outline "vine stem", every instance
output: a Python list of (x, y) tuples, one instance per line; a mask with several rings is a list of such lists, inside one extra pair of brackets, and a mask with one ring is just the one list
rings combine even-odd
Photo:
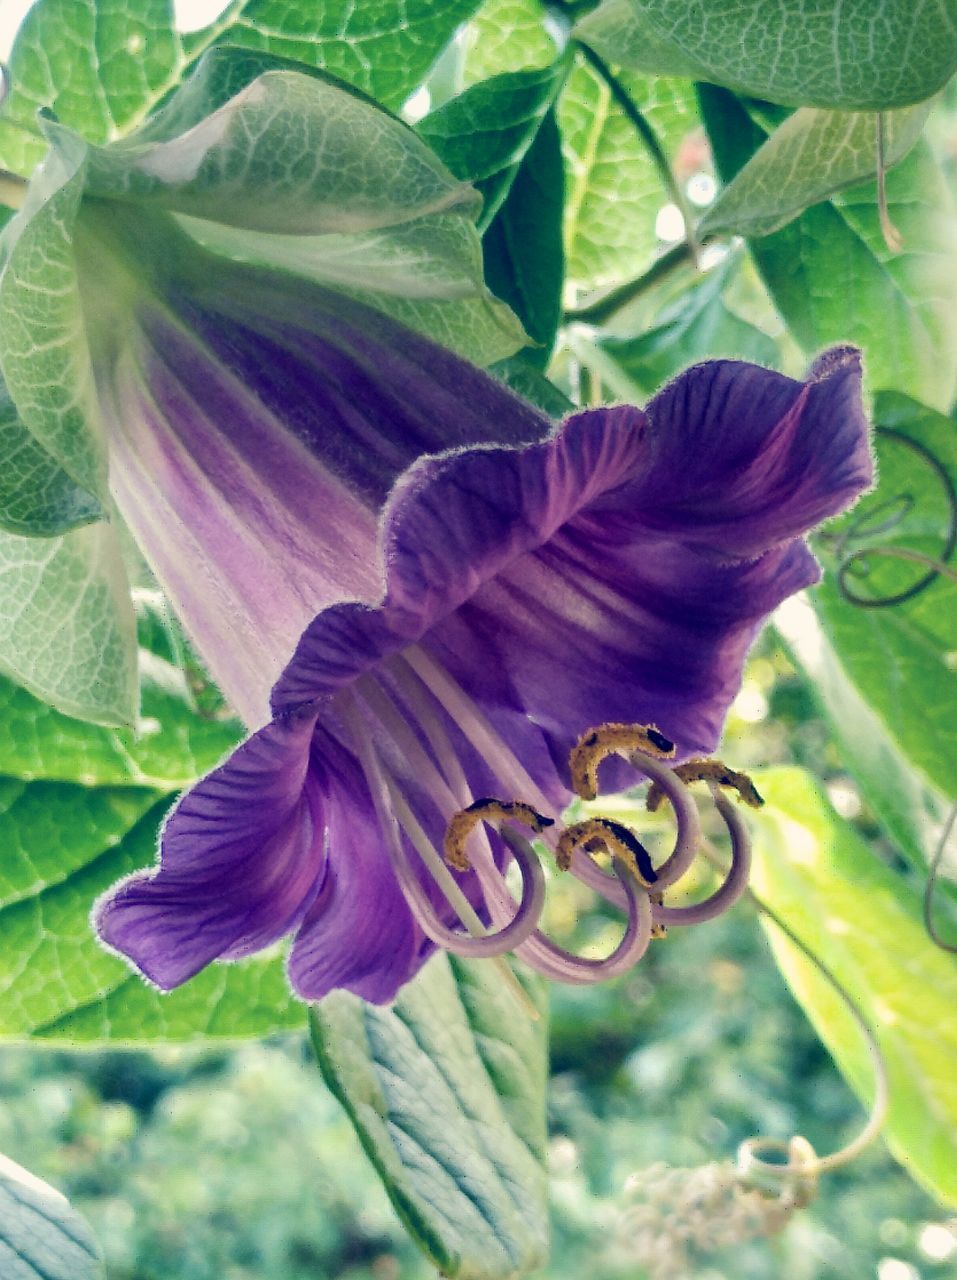
[(933, 570), (938, 574), (957, 582), (957, 569), (938, 560), (911, 549), (885, 546), (876, 547), (862, 547), (849, 558), (876, 555), (903, 560), (922, 565)]
[[(749, 888), (744, 894), (754, 905), (759, 912), (768, 918), (817, 970), (840, 998), (858, 1027), (866, 1046), (874, 1074), (874, 1095), (867, 1122), (854, 1139), (836, 1152), (822, 1157), (810, 1154), (810, 1147), (793, 1163), (782, 1164), (763, 1160), (752, 1153), (760, 1145), (768, 1145), (763, 1139), (753, 1139), (742, 1144), (739, 1152), (746, 1157), (749, 1168), (777, 1177), (788, 1174), (809, 1178), (844, 1167), (876, 1140), (882, 1130), (888, 1112), (890, 1089), (886, 1063), (877, 1040), (861, 1008), (827, 964), (818, 957), (787, 924), (778, 913)], [(726, 874), (723, 861), (707, 843), (703, 842), (702, 849), (708, 860)]]
[[(593, 303), (566, 311), (565, 320), (598, 325), (612, 318), (615, 314), (684, 264), (693, 262), (688, 242), (683, 241), (658, 257), (644, 273), (605, 294)], [(704, 239), (701, 244), (708, 243)]]

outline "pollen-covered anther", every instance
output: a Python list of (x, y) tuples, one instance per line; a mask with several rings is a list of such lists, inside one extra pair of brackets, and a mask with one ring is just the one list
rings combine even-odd
[(493, 798), (479, 798), (466, 808), (454, 814), (447, 826), (443, 842), (443, 853), (446, 861), (455, 871), (468, 871), (471, 865), (465, 850), (466, 841), (475, 827), (484, 822), (494, 824), (509, 820), (518, 822), (537, 834), (553, 824), (553, 820), (541, 814), (530, 805), (520, 801), (503, 801)]
[[(719, 760), (690, 760), (673, 768), (674, 773), (683, 782), (705, 781), (712, 785), (736, 791), (741, 800), (752, 808), (763, 807), (764, 801), (748, 774), (732, 769)], [(663, 790), (657, 783), (653, 783), (647, 792), (646, 805), (648, 811), (653, 812), (657, 810), (665, 794)]]
[(578, 848), (587, 853), (604, 852), (627, 865), (646, 888), (650, 888), (657, 878), (649, 853), (631, 830), (622, 824), (606, 818), (596, 817), (586, 819), (565, 828), (558, 841), (555, 852), (557, 865), (562, 871), (571, 868), (574, 853)]
[(653, 725), (642, 725), (610, 722), (589, 730), (580, 737), (570, 754), (569, 760), (572, 788), (583, 800), (594, 800), (598, 794), (597, 769), (604, 759), (613, 754), (626, 755), (636, 751), (661, 760), (671, 759), (676, 753), (676, 746)]

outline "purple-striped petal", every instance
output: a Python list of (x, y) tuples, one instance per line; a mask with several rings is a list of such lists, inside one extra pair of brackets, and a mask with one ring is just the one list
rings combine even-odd
[(96, 906), (93, 922), (102, 941), (131, 960), (151, 980), (165, 990), (183, 983), (214, 959), (246, 956), (275, 942), (298, 924), (318, 891), (324, 869), (323, 831), (326, 820), (317, 787), (307, 777), (314, 719), (307, 716), (274, 721), (239, 747), (225, 763), (185, 794), (168, 819), (163, 832), (161, 864), (153, 873), (133, 875), (109, 891)]
[(169, 245), (168, 273), (133, 302), (132, 323), (96, 332), (98, 392), (109, 436), (111, 488), (121, 512), (217, 682), (246, 723), (254, 728), (268, 719), (268, 690), (288, 660), (304, 627), (319, 610), (341, 599), (379, 600), (384, 584), (377, 561), (377, 526), (381, 508), (398, 475), (422, 454), (487, 440), (522, 442), (546, 435), (548, 421), (483, 372), (374, 310), (310, 282), (291, 283), (283, 274), (211, 258), (183, 237)]
[[(550, 440), (521, 449), (481, 448), (421, 461), (408, 471), (392, 500), (382, 537), (389, 589), (379, 610), (336, 605), (314, 619), (272, 695), (276, 711), (333, 693), (360, 673), (411, 642), (423, 642), (481, 705), (508, 705), (544, 729), (559, 759), (581, 731), (610, 719), (657, 723), (687, 753), (713, 748), (758, 624), (787, 596), (817, 579), (816, 562), (795, 534), (847, 505), (870, 481), (865, 422), (852, 395), (859, 382), (859, 366), (846, 358), (823, 380), (807, 385), (746, 365), (724, 362), (692, 368), (654, 402), (650, 418), (632, 408), (597, 410), (572, 417)], [(709, 426), (734, 455), (734, 466), (711, 483), (717, 462), (698, 474)], [(746, 446), (738, 447), (730, 423), (738, 423)], [(749, 404), (756, 421), (742, 418)]]
[(288, 973), (293, 990), (306, 1000), (317, 1000), (334, 988), (343, 988), (373, 1003), (387, 1003), (416, 972), (435, 949), (416, 924), (383, 851), (383, 838), (361, 773), (351, 758), (327, 739), (320, 770), (327, 843), (331, 855), (321, 890), (301, 923), (288, 960)]

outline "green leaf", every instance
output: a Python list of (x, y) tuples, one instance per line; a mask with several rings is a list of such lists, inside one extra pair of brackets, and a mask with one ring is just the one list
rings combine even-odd
[(596, 364), (596, 370), (617, 394), (627, 397), (653, 392), (671, 377), (706, 353), (709, 358), (740, 358), (767, 365), (776, 364), (777, 349), (774, 341), (766, 334), (731, 311), (723, 300), (723, 293), (738, 263), (730, 256), (696, 285), (670, 302), (656, 318), (654, 323), (636, 337), (605, 337), (595, 342), (597, 353), (607, 358)]
[(88, 915), (96, 898), (122, 876), (153, 863), (158, 825), (169, 800), (143, 788), (97, 787), (0, 778), (0, 835), (6, 854), (0, 889), (0, 923), (6, 943), (0, 962), (0, 1037), (7, 1039), (37, 1038), (82, 1043), (248, 1037), (303, 1024), (304, 1008), (290, 996), (279, 961), (261, 958), (233, 966), (213, 966), (168, 996), (157, 991), (129, 972), (124, 962), (102, 950), (93, 937)]
[[(876, 170), (876, 116), (868, 113), (828, 111), (802, 107), (780, 125), (739, 173), (721, 192), (698, 226), (699, 236), (733, 233), (748, 236), (765, 235), (784, 225), (806, 208), (841, 189), (873, 178)], [(932, 104), (924, 103), (885, 114), (885, 165), (889, 167), (903, 158), (918, 139)]]
[(557, 64), (538, 70), (527, 70), (499, 75), (475, 85), (424, 118), (416, 130), (457, 177), (476, 184), (484, 199), (479, 227), (487, 227), (503, 204), (522, 163), (538, 134), (564, 79), (564, 65)]
[(475, 10), (476, 0), (366, 0), (359, 6), (351, 0), (327, 0), (321, 5), (272, 0), (235, 0), (211, 26), (183, 38), (172, 29), (171, 0), (38, 0), (20, 29), (9, 63), (13, 87), (0, 113), (0, 164), (28, 177), (47, 149), (35, 123), (38, 109), (51, 108), (58, 120), (94, 143), (105, 143), (136, 129), (178, 83), (207, 48), (218, 43), (244, 47), (328, 70), (391, 107), (398, 107), (415, 87), (460, 24)]
[(542, 0), (485, 0), (472, 20), (465, 25), (460, 36), (463, 81), (466, 86), (485, 80), (501, 72), (546, 67), (554, 61), (559, 51)]
[[(823, 961), (857, 1003), (878, 1040), (890, 1077), (890, 1106), (885, 1137), (893, 1154), (919, 1182), (949, 1205), (957, 1204), (957, 1090), (952, 1064), (957, 1050), (957, 960), (931, 943), (922, 924), (920, 893), (884, 865), (832, 811), (814, 780), (797, 769), (780, 769), (763, 774), (758, 783), (769, 804), (752, 819), (757, 833), (753, 887), (784, 919), (811, 951)], [(789, 984), (852, 1087), (868, 1105), (874, 1093), (873, 1071), (860, 1032), (838, 995), (806, 958), (769, 926), (776, 957)]]
[[(544, 1021), (532, 1022), (490, 965), (449, 960), (435, 956), (415, 981), (402, 990), (393, 1008), (379, 1008), (337, 993), (314, 1007), (311, 1016), (314, 1043), (324, 1078), (345, 1107), (404, 1224), (442, 1274), (458, 1280), (498, 1280), (525, 1275), (544, 1263), (547, 1252), (544, 1101), (547, 1063)], [(541, 1007), (543, 988), (537, 981), (527, 989)]]
[[(809, 355), (834, 342), (852, 342), (864, 349), (867, 380), (872, 390), (895, 388), (937, 409), (948, 410), (957, 389), (957, 222), (949, 189), (927, 143), (921, 140), (887, 176), (889, 215), (903, 237), (903, 251), (895, 253), (883, 242), (874, 183), (844, 191), (829, 202), (811, 208), (781, 230), (749, 244), (759, 270), (790, 331)], [(730, 94), (704, 86), (700, 94), (702, 109), (722, 179), (729, 181), (766, 136)]]
[(473, 223), (481, 201), (472, 187), (457, 179), (411, 129), (360, 96), (325, 78), (287, 70), (265, 70), (265, 59), (227, 49), (210, 53), (192, 78), (143, 131), (112, 147), (91, 153), (88, 191), (99, 198), (145, 200), (176, 212), (189, 233), (212, 253), (281, 269), (329, 285), (366, 302), (483, 365), (512, 354), (528, 340), (514, 315), (491, 295), (484, 282), (479, 238)]
[(528, 359), (545, 368), (561, 321), (564, 272), (563, 221), (564, 199), (564, 176), (560, 137), (553, 112), (547, 113), (533, 143), (517, 171), (505, 201), (484, 236), (485, 276), (492, 291), (512, 307), (530, 338), (539, 346), (526, 354)]
[(22, 423), (3, 383), (0, 378), (0, 529), (19, 535), (51, 537), (102, 517), (102, 509), (94, 497), (79, 487), (40, 445)]
[(807, 105), (852, 110), (871, 110), (908, 105), (933, 95), (957, 69), (957, 13), (951, 3), (928, 0), (884, 0), (876, 7), (850, 0), (822, 0), (809, 8), (805, 0), (655, 0), (630, 0), (631, 16), (626, 18), (621, 0), (612, 0), (578, 28), (577, 34), (588, 40), (617, 38), (616, 62), (644, 73), (679, 74), (719, 84), (743, 94), (789, 105)]
[(124, 567), (114, 533), (108, 523), (100, 522), (51, 539), (27, 538), (0, 532), (0, 668), (40, 697), (70, 715), (99, 724), (128, 726), (135, 721), (138, 702), (135, 624)]
[(61, 714), (16, 685), (0, 678), (0, 773), (25, 780), (78, 781), (90, 787), (134, 785), (168, 792), (189, 785), (196, 777), (216, 766), (243, 735), (235, 720), (205, 719), (193, 713), (181, 673), (169, 664), (141, 651), (142, 708), (135, 730), (92, 726)]
[[(228, 22), (213, 24), (218, 42), (258, 49), (322, 68), (360, 88), (388, 107), (398, 108), (419, 83), (460, 26), (477, 9), (479, 0), (334, 0), (290, 4), (288, 0), (248, 0), (227, 10)], [(208, 38), (200, 32), (198, 41)]]
[(641, 17), (630, 0), (605, 0), (575, 25), (573, 35), (592, 48), (603, 58), (617, 65), (662, 75), (700, 78), (701, 70), (699, 62), (682, 51), (679, 46), (658, 34), (654, 27)]
[(0, 1272), (6, 1280), (98, 1280), (104, 1273), (100, 1252), (86, 1222), (59, 1192), (5, 1156), (0, 1156)]
[(541, 409), (556, 422), (575, 410), (575, 406), (562, 391), (544, 376), (537, 365), (528, 358), (531, 352), (523, 351), (490, 367), (489, 371), (517, 393)]
[(79, 139), (63, 136), (62, 145), (55, 150), (28, 191), (24, 207), (3, 231), (6, 259), (0, 279), (0, 370), (22, 423), (39, 444), (78, 486), (107, 504), (106, 449), (96, 401), (73, 251), (73, 229), (86, 181), (87, 149)]
[(875, 548), (916, 552), (938, 562), (951, 558), (957, 538), (957, 443), (953, 421), (895, 393), (881, 393), (874, 403), (879, 486), (850, 513), (829, 525), (816, 546), (826, 568), (823, 582), (810, 596), (823, 633), (818, 638), (794, 610), (783, 613), (783, 629), (812, 678), (842, 748), (842, 754), (872, 807), (906, 854), (923, 870), (932, 856), (946, 807), (957, 797), (957, 583), (921, 565), (868, 551)]
[(182, 47), (172, 28), (172, 0), (40, 0), (28, 12), (15, 41), (8, 66), (11, 88), (0, 112), (0, 164), (28, 177), (48, 149), (37, 125), (38, 110), (45, 108), (93, 142), (106, 142), (138, 124), (147, 110), (170, 89), (183, 65)]
[[(577, 64), (560, 99), (559, 118), (567, 177), (565, 236), (568, 281), (581, 291), (618, 282), (638, 274), (648, 266), (660, 247), (654, 228), (659, 210), (667, 200), (658, 171), (629, 121), (612, 99), (610, 90), (587, 65)], [(681, 82), (622, 73), (620, 81), (658, 135), (667, 154), (674, 154), (682, 138), (696, 123), (692, 89)]]
[(862, 604), (853, 603), (842, 596), (838, 575), (832, 570), (814, 596), (815, 606), (827, 635), (853, 680), (917, 768), (946, 795), (957, 795), (957, 582), (919, 565), (877, 555), (867, 556), (868, 547), (904, 549), (938, 560), (952, 556), (957, 532), (957, 436), (953, 421), (897, 394), (886, 392), (875, 400), (879, 487), (842, 521), (829, 525), (825, 565), (860, 551), (844, 582)]
[(269, 71), (238, 54), (245, 76), (257, 72), (254, 79), (221, 102), (224, 67), (227, 76), (238, 55), (224, 49), (207, 55), (191, 80), (147, 127), (125, 140), (91, 151), (86, 190), (90, 196), (148, 201), (178, 213), (252, 231), (282, 234), (362, 233), (453, 210), (473, 213), (478, 202), (474, 190), (455, 178), (413, 131), (381, 108), (328, 79), (286, 69)]
[[(863, 697), (832, 646), (810, 604), (798, 599), (786, 603), (775, 615), (775, 624), (800, 668), (808, 675), (810, 689), (828, 723), (842, 762), (857, 784), (880, 824), (883, 833), (916, 869), (924, 872), (933, 857), (950, 804), (911, 763), (903, 753), (893, 726), (889, 726)], [(953, 876), (953, 870), (945, 864), (941, 876)]]

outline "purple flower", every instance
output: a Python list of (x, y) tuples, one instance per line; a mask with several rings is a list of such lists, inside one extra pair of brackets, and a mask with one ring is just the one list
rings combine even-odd
[[(537, 931), (543, 881), (529, 846), (505, 829), (473, 839), (467, 869), (450, 871), (439, 854), (451, 817), (485, 796), (522, 801), (554, 821), (570, 799), (569, 751), (595, 725), (654, 724), (682, 758), (713, 750), (755, 632), (777, 603), (818, 579), (818, 566), (800, 535), (852, 502), (872, 478), (857, 352), (837, 348), (818, 361), (805, 384), (745, 363), (722, 361), (691, 367), (641, 409), (617, 406), (574, 414), (555, 429), (483, 374), (363, 310), (327, 312), (321, 291), (306, 295), (292, 320), (266, 274), (237, 270), (235, 297), (178, 299), (178, 326), (151, 319), (148, 377), (132, 372), (115, 380), (130, 440), (116, 464), (121, 505), (228, 694), (253, 724), (280, 648), (302, 633), (271, 694), (272, 719), (181, 799), (165, 826), (159, 867), (126, 879), (99, 902), (95, 917), (100, 936), (163, 989), (175, 988), (213, 960), (245, 956), (292, 934), (289, 980), (305, 1000), (344, 987), (373, 1002), (389, 1001), (439, 944), (469, 955), (513, 950), (543, 972), (577, 982), (620, 970), (646, 945), (651, 908), (634, 875), (607, 876), (578, 848), (571, 869), (629, 910), (625, 939), (609, 962), (575, 961)], [(671, 884), (692, 856), (693, 815), (670, 771), (643, 755), (641, 768), (671, 796), (680, 827), (675, 852), (657, 871), (656, 890)], [(518, 859), (524, 886), (518, 907), (501, 874), (511, 855)], [(721, 800), (736, 851), (742, 842), (740, 818)], [(615, 760), (605, 778), (619, 786), (635, 774)], [(176, 531), (196, 547), (187, 558)]]

